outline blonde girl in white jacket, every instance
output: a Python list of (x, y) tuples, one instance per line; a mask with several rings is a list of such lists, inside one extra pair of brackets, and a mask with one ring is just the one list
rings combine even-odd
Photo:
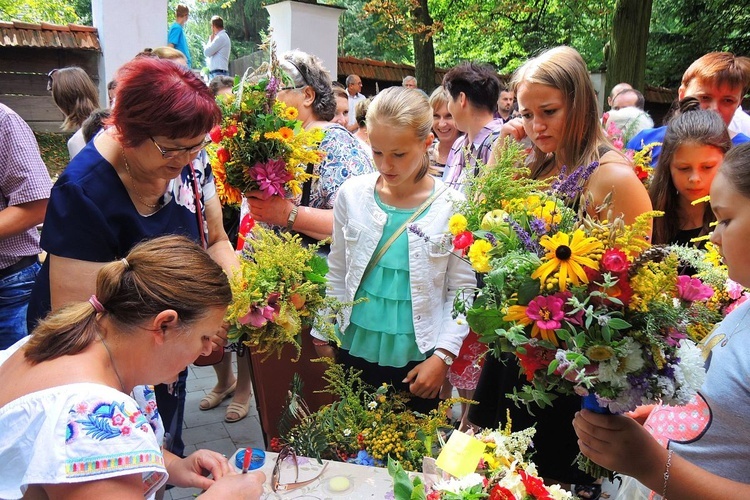
[(419, 91), (394, 86), (381, 92), (368, 108), (367, 123), (377, 173), (352, 178), (341, 186), (334, 207), (333, 240), (329, 257), (331, 294), (344, 302), (365, 297), (367, 301), (353, 306), (336, 329), (342, 344), (337, 353), (314, 331), (315, 342), (319, 355), (337, 355), (338, 362), (363, 370), (363, 379), (374, 387), (386, 382), (415, 396), (409, 405), (413, 410), (425, 412), (437, 407), (439, 392), (451, 364), (468, 332), (465, 318), (452, 316), (453, 299), (458, 291), (476, 287), (475, 275), (468, 264), (450, 252), (450, 243), (440, 244), (443, 235), (447, 233), (449, 220), (464, 197), (428, 174), (429, 162), (427, 152), (432, 142), (432, 111), (426, 98)]

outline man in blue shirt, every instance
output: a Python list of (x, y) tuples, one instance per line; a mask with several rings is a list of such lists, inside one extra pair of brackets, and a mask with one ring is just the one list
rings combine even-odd
[(188, 7), (182, 4), (178, 4), (175, 13), (175, 21), (169, 29), (168, 36), (168, 46), (175, 48), (184, 54), (187, 60), (187, 64), (188, 68), (192, 68), (192, 62), (189, 51), (187, 40), (183, 28), (189, 17), (189, 11)]
[[(750, 58), (744, 57), (739, 57), (727, 52), (713, 52), (703, 56), (691, 64), (684, 74), (677, 94), (680, 100), (686, 97), (696, 97), (700, 101), (702, 109), (710, 109), (716, 111), (722, 118), (726, 125), (730, 124), (737, 109), (740, 105), (743, 96), (750, 86)], [(639, 151), (645, 146), (654, 142), (663, 142), (667, 126), (644, 130), (627, 142), (627, 148)], [(743, 134), (729, 131), (733, 145), (750, 142), (750, 137)], [(662, 147), (658, 146), (653, 148), (651, 165), (655, 167)]]

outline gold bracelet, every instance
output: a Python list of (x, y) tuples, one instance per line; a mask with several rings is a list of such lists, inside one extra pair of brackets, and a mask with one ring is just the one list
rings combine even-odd
[(666, 500), (666, 496), (667, 486), (670, 474), (670, 470), (672, 458), (674, 451), (669, 449), (666, 463), (664, 475), (663, 474), (664, 479), (662, 495), (662, 500)]
[(286, 225), (287, 230), (292, 231), (297, 215), (298, 215), (299, 207), (295, 205), (289, 213)]

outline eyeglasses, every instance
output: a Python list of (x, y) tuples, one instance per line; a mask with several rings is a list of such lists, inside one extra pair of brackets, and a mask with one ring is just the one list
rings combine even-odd
[(47, 91), (51, 91), (52, 90), (53, 82), (53, 75), (59, 70), (57, 69), (52, 69), (47, 75), (47, 80), (48, 78), (47, 85)]
[[(274, 492), (281, 491), (289, 491), (307, 486), (317, 480), (324, 472), (329, 462), (326, 462), (323, 467), (315, 477), (311, 479), (303, 481), (298, 481), (299, 472), (296, 454), (293, 448), (287, 445), (281, 449), (276, 460), (272, 475), (272, 488)], [(281, 484), (280, 480), (280, 474), (281, 464), (286, 461), (286, 459), (291, 457), (294, 465), (295, 477), (294, 482)]]
[(289, 86), (281, 87), (278, 89), (279, 91), (292, 90), (297, 90), (302, 89), (308, 86), (309, 85), (304, 84), (303, 85), (295, 86)]
[(161, 154), (163, 159), (173, 159), (185, 153), (192, 155), (199, 153), (205, 146), (212, 142), (208, 135), (200, 144), (182, 148), (164, 148), (161, 146), (151, 137), (150, 138), (155, 146)]

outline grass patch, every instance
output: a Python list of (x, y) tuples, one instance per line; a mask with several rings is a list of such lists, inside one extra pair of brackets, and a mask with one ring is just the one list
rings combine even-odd
[(69, 162), (69, 155), (67, 147), (68, 134), (54, 133), (40, 133), (34, 132), (40, 149), (41, 156), (49, 172), (50, 176), (54, 179), (60, 175)]

